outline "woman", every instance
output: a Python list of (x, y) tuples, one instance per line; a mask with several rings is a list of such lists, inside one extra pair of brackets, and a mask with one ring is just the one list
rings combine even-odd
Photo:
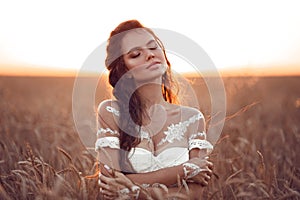
[[(113, 30), (108, 41), (107, 49), (106, 66), (109, 71), (109, 82), (113, 88), (113, 94), (116, 100), (106, 100), (100, 103), (98, 110), (98, 120), (99, 128), (97, 135), (96, 149), (98, 153), (101, 169), (99, 176), (100, 193), (104, 199), (110, 199), (132, 197), (137, 199), (154, 198), (166, 198), (172, 195), (188, 195), (192, 198), (197, 198), (201, 192), (201, 188), (207, 185), (212, 173), (212, 163), (207, 160), (208, 150), (212, 150), (212, 146), (206, 139), (204, 117), (200, 111), (194, 108), (182, 106), (178, 104), (176, 92), (176, 83), (172, 77), (171, 66), (168, 60), (162, 43), (153, 32), (135, 20), (131, 20), (122, 23)], [(187, 188), (179, 190), (183, 185)]]

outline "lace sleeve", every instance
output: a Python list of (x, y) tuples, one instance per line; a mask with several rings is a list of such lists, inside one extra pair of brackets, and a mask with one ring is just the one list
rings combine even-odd
[(99, 105), (98, 112), (98, 116), (97, 121), (98, 121), (97, 140), (95, 146), (96, 151), (100, 150), (101, 146), (102, 148), (107, 147), (112, 148), (119, 149), (120, 145), (119, 144), (119, 134), (117, 125), (116, 120), (114, 116), (119, 116), (118, 111), (117, 109), (111, 106), (111, 103), (104, 101)]
[(188, 145), (189, 151), (193, 150), (194, 149), (198, 149), (203, 150), (206, 154), (210, 153), (213, 149), (213, 145), (206, 139), (205, 125), (205, 121), (204, 117), (200, 111), (199, 111), (203, 117), (198, 122), (192, 129), (189, 135), (188, 141)]
[(97, 151), (101, 149), (101, 148), (108, 147), (114, 149), (120, 149), (119, 138), (115, 137), (111, 137), (105, 136), (107, 137), (99, 138), (97, 140), (95, 146), (95, 150)]
[(118, 122), (117, 109), (113, 107), (113, 103), (111, 100), (107, 100), (100, 103), (98, 107), (97, 120), (97, 125), (98, 129), (96, 133), (97, 139), (95, 142), (95, 151), (97, 152), (97, 156), (98, 160), (102, 163), (110, 166), (115, 169), (120, 170), (119, 163), (118, 164), (119, 158), (119, 151), (120, 147), (119, 134)]
[(102, 148), (106, 147), (118, 149), (120, 148), (119, 140), (118, 135), (119, 137), (119, 132), (115, 130), (113, 130), (107, 127), (108, 128), (104, 128), (100, 127), (97, 132), (97, 138), (98, 138), (95, 145), (95, 150), (97, 151), (101, 149)]

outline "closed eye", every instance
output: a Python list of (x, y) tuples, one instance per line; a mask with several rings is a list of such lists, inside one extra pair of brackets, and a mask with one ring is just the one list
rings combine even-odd
[(134, 51), (130, 52), (130, 58), (137, 58), (140, 54), (140, 52), (136, 50), (137, 51)]
[[(134, 47), (136, 48), (132, 48), (127, 54), (128, 54), (130, 58), (135, 58), (139, 57), (141, 53), (142, 47)], [(150, 49), (151, 50), (155, 50), (159, 47), (157, 42), (155, 40), (151, 40), (146, 44), (146, 48)]]
[(155, 40), (151, 40), (148, 44), (147, 46), (150, 50), (154, 50), (158, 48), (158, 45), (156, 41)]
[(157, 49), (157, 46), (153, 46), (155, 47), (149, 47), (150, 50), (154, 50)]

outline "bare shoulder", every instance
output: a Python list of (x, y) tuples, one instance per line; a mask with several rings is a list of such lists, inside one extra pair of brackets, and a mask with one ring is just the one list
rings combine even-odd
[(118, 105), (116, 100), (108, 99), (106, 99), (99, 103), (97, 111), (99, 113), (97, 114), (104, 113), (110, 110), (114, 110), (118, 111), (119, 109)]
[(193, 107), (188, 106), (184, 106), (180, 105), (179, 107), (180, 107), (181, 112), (183, 116), (185, 116), (189, 118), (194, 116), (201, 115), (202, 118), (203, 116), (202, 112), (198, 109)]
[(114, 122), (116, 117), (120, 116), (119, 115), (119, 108), (116, 100), (108, 99), (99, 103), (98, 107), (97, 112), (99, 119), (109, 123), (110, 122)]
[(196, 108), (187, 106), (180, 106), (182, 115), (182, 119), (183, 118), (187, 121), (194, 122), (192, 123), (196, 122), (198, 130), (204, 130), (206, 125), (205, 119), (204, 116), (200, 110)]

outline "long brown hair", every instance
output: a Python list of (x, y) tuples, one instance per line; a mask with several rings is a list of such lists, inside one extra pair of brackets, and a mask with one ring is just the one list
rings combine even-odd
[[(141, 101), (141, 97), (136, 89), (135, 81), (134, 80), (123, 76), (128, 70), (125, 64), (121, 50), (121, 43), (122, 39), (126, 34), (129, 31), (133, 29), (143, 29), (149, 32), (155, 39), (161, 47), (162, 49), (168, 66), (166, 71), (162, 77), (162, 93), (165, 100), (170, 103), (178, 103), (177, 95), (178, 91), (177, 82), (173, 79), (171, 71), (171, 65), (166, 56), (165, 48), (162, 43), (152, 30), (143, 26), (138, 20), (129, 20), (120, 24), (111, 32), (106, 49), (107, 56), (105, 62), (106, 66), (109, 71), (109, 82), (113, 88), (113, 94), (117, 100), (120, 111), (119, 121), (120, 145), (120, 164), (122, 171), (127, 172), (134, 171), (128, 159), (128, 152), (135, 147), (141, 142), (140, 135), (140, 128), (147, 116), (147, 114), (144, 102)], [(130, 116), (132, 120), (128, 120)]]

